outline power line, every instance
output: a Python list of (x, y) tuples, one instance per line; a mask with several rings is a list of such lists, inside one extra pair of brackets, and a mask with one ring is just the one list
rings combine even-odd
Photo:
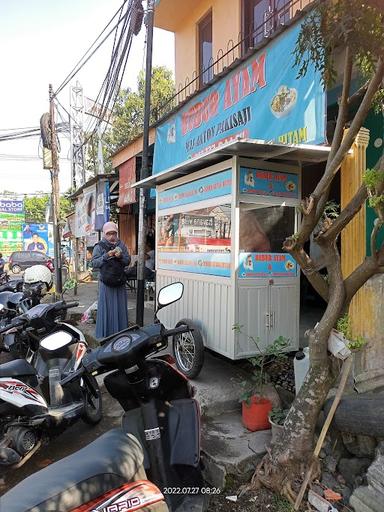
[(124, 6), (128, 0), (124, 0), (123, 4), (119, 8), (102, 31), (90, 47), (76, 64), (71, 72), (67, 76), (63, 81), (54, 94), (56, 97), (62, 90), (70, 81), (82, 68), (109, 37), (121, 22), (121, 19), (119, 19), (118, 23), (112, 28), (90, 55), (88, 55), (97, 42), (111, 24), (116, 17), (122, 10)]

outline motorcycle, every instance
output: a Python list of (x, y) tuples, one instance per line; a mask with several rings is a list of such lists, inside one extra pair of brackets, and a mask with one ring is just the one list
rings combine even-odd
[(80, 418), (87, 423), (96, 425), (102, 418), (101, 395), (96, 379), (85, 370), (80, 380), (63, 385), (59, 381), (75, 372), (79, 367), (88, 347), (85, 337), (80, 330), (74, 326), (58, 321), (63, 312), (69, 308), (77, 306), (77, 302), (66, 303), (62, 301), (54, 304), (40, 304), (31, 308), (26, 313), (16, 317), (5, 327), (0, 328), (0, 333), (13, 329), (17, 331), (16, 339), (20, 352), (26, 353), (25, 358), (16, 359), (0, 365), (0, 465), (4, 468), (18, 468), (36, 452), (42, 444), (61, 432)]
[[(7, 326), (15, 316), (24, 313), (34, 306), (39, 304), (44, 294), (45, 285), (42, 283), (37, 283), (32, 286), (25, 286), (23, 292), (16, 292), (8, 291), (0, 292), (0, 328)], [(26, 352), (19, 350), (26, 345), (21, 345), (16, 342), (17, 329), (10, 329), (10, 331), (5, 333), (2, 337), (2, 341), (0, 344), (0, 350), (3, 349), (3, 352), (8, 352), (7, 357), (0, 353), (0, 363), (6, 362), (4, 359), (10, 360), (15, 358), (26, 357)]]
[(8, 274), (4, 272), (4, 273), (0, 275), (0, 292), (8, 291), (15, 292), (21, 292), (23, 288), (23, 280), (21, 279), (15, 279), (11, 280)]
[(109, 372), (104, 381), (107, 390), (120, 404), (124, 410), (121, 427), (105, 433), (86, 447), (30, 476), (2, 496), (2, 505), (7, 512), (20, 512), (28, 510), (43, 512), (50, 510), (80, 512), (144, 511), (149, 512), (197, 512), (205, 509), (207, 488), (203, 487), (200, 463), (200, 413), (197, 401), (193, 398), (194, 392), (187, 378), (172, 365), (168, 355), (154, 355), (168, 346), (168, 337), (190, 330), (186, 325), (167, 330), (157, 318), (157, 312), (162, 308), (180, 299), (183, 292), (183, 283), (175, 283), (160, 289), (154, 324), (147, 326), (129, 328), (103, 340), (100, 347), (86, 352), (79, 368), (61, 381), (62, 386), (72, 383), (87, 374), (98, 375)]

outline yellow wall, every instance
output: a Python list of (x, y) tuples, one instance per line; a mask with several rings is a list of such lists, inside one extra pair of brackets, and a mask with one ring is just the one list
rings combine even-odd
[[(175, 77), (176, 87), (178, 91), (187, 85), (198, 74), (197, 26), (200, 21), (212, 9), (213, 49), (212, 56), (214, 61), (233, 47), (242, 39), (242, 0), (183, 0), (182, 5), (179, 0), (160, 0), (155, 12), (155, 26), (173, 31), (175, 35)], [(214, 69), (215, 75), (221, 72), (224, 67), (228, 66), (237, 58), (241, 56), (241, 47), (239, 46), (220, 62)], [(298, 9), (303, 8), (314, 0), (300, 0), (293, 4), (290, 14), (292, 18)], [(179, 102), (199, 88), (197, 80), (193, 85), (189, 87), (186, 94), (180, 95)]]
[(213, 49), (213, 60), (216, 60), (218, 51), (222, 49), (224, 53), (227, 51), (228, 40), (232, 39), (236, 45), (241, 28), (241, 0), (202, 0), (199, 2), (195, 2), (195, 6), (189, 13), (175, 32), (175, 81), (178, 89), (180, 83), (184, 86), (187, 78), (192, 79), (194, 72), (196, 73), (198, 66), (197, 31), (197, 25), (202, 18), (212, 9)]

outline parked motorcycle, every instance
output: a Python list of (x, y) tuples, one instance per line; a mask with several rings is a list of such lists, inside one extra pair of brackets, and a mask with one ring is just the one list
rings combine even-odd
[(23, 280), (21, 279), (13, 279), (11, 280), (8, 274), (4, 272), (4, 273), (0, 275), (0, 292), (7, 291), (15, 292), (19, 292), (22, 291), (23, 287)]
[[(134, 326), (104, 340), (102, 345), (94, 350), (88, 350), (82, 360), (79, 368), (61, 381), (63, 387), (82, 379), (88, 374), (95, 375), (113, 371), (103, 380), (108, 391), (124, 408), (121, 428), (109, 431), (81, 450), (39, 471), (17, 485), (2, 497), (2, 505), (7, 512), (20, 512), (30, 510), (45, 512), (49, 510), (80, 512), (113, 511), (122, 511), (191, 512), (204, 510), (209, 487), (204, 489), (200, 466), (200, 416), (199, 407), (193, 396), (193, 389), (186, 377), (170, 364), (168, 355), (149, 358), (168, 346), (168, 337), (186, 331), (187, 325), (168, 330), (158, 321), (155, 314), (155, 323), (141, 328)], [(181, 298), (183, 291), (183, 283), (174, 283), (159, 291), (157, 311)]]
[(0, 334), (10, 329), (18, 331), (15, 337), (19, 352), (26, 352), (25, 359), (16, 359), (0, 365), (0, 467), (19, 467), (38, 450), (43, 442), (48, 441), (50, 437), (59, 433), (80, 418), (90, 424), (97, 424), (101, 418), (101, 395), (96, 379), (85, 370), (81, 378), (63, 385), (59, 381), (77, 371), (87, 350), (88, 345), (82, 332), (74, 326), (58, 321), (62, 312), (69, 308), (77, 306), (77, 302), (61, 302), (51, 304), (41, 304), (33, 307), (22, 315), (14, 318), (10, 324), (0, 329)]

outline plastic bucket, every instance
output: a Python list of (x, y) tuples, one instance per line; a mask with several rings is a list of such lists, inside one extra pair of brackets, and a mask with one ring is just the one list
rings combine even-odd
[(270, 400), (253, 396), (250, 401), (249, 406), (244, 400), (242, 403), (242, 418), (243, 424), (248, 430), (253, 431), (266, 430), (271, 428), (269, 420), (269, 413), (272, 409), (272, 404)]

